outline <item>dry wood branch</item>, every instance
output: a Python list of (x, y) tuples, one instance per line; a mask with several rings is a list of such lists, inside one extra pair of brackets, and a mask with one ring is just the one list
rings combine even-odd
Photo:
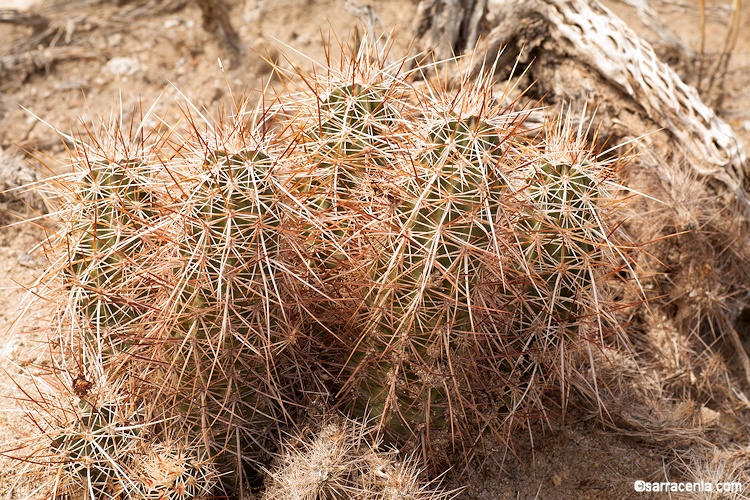
[[(507, 0), (500, 4), (500, 22), (479, 45), (477, 51), (491, 59), (502, 45), (543, 37), (546, 49), (556, 51), (560, 58), (574, 58), (595, 71), (610, 85), (626, 95), (654, 122), (669, 132), (679, 148), (691, 161), (692, 168), (701, 176), (719, 181), (744, 201), (746, 197), (744, 188), (750, 174), (744, 147), (729, 125), (719, 118), (701, 99), (696, 89), (684, 83), (674, 70), (659, 60), (651, 46), (610, 11), (595, 0), (531, 0), (522, 4), (511, 0)], [(472, 70), (476, 71), (483, 61), (474, 59)]]
[(37, 50), (29, 51), (19, 54), (13, 54), (0, 58), (0, 75), (15, 74), (18, 79), (20, 74), (20, 80), (24, 80), (31, 72), (49, 67), (53, 64), (62, 60), (71, 59), (93, 59), (100, 56), (100, 53), (86, 49), (73, 47), (52, 47)]
[(421, 40), (422, 49), (432, 51), (437, 60), (449, 59), (455, 54), (459, 54), (474, 48), (479, 38), (482, 20), (486, 14), (487, 6), (487, 0), (422, 0), (418, 7), (414, 28), (417, 38)]
[(12, 10), (0, 10), (0, 23), (22, 24), (31, 27), (36, 31), (40, 31), (46, 29), (49, 24), (49, 20), (41, 15), (21, 12), (20, 11), (11, 9)]
[[(134, 3), (125, 7), (121, 11), (123, 15), (132, 19), (157, 15), (172, 14), (184, 9), (189, 0), (168, 0), (157, 2), (150, 1)], [(127, 3), (126, 0), (120, 0), (123, 4)]]

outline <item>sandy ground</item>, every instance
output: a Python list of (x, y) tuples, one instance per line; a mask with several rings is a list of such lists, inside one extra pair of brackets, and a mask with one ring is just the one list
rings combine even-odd
[[(29, 9), (50, 18), (52, 33), (43, 41), (49, 50), (37, 52), (34, 60), (24, 62), (13, 58), (19, 46), (35, 35), (32, 28), (0, 22), (0, 164), (21, 161), (21, 170), (38, 168), (40, 162), (22, 151), (32, 151), (55, 169), (64, 168), (64, 143), (45, 122), (64, 131), (96, 130), (101, 116), (106, 122), (121, 105), (126, 119), (133, 108), (150, 107), (157, 98), (159, 112), (170, 113), (179, 90), (193, 102), (213, 112), (224, 99), (252, 91), (273, 80), (270, 66), (262, 57), (278, 59), (280, 51), (298, 50), (322, 58), (321, 37), (328, 38), (332, 30), (343, 35), (358, 21), (356, 4), (337, 0), (237, 0), (232, 2), (235, 27), (250, 51), (236, 60), (202, 28), (199, 8), (185, 1), (148, 2), (144, 0), (100, 2), (90, 0), (25, 2), (0, 0), (0, 9)], [(460, 471), (449, 479), (450, 487), (465, 486), (464, 499), (571, 498), (649, 498), (633, 492), (633, 480), (657, 480), (673, 473), (675, 464), (666, 463), (661, 450), (641, 439), (615, 434), (574, 413), (551, 429), (533, 425), (514, 455), (508, 455), (500, 444), (469, 471)], [(10, 378), (20, 376), (25, 368), (44, 368), (43, 319), (15, 324), (24, 297), (44, 268), (44, 260), (27, 254), (45, 235), (41, 228), (29, 223), (0, 229), (0, 371), (0, 439), (34, 435), (32, 425), (23, 418), (17, 399), (24, 397)], [(750, 145), (750, 30), (743, 30), (740, 35), (724, 84), (711, 95), (724, 94), (718, 111)], [(698, 0), (691, 0), (686, 4), (660, 2), (660, 19), (667, 31), (697, 53), (700, 43)], [(658, 52), (694, 84), (696, 63), (641, 23), (634, 9), (624, 2), (607, 3), (656, 46)], [(383, 27), (396, 27), (396, 52), (408, 44), (417, 1), (382, 0), (375, 7)], [(31, 498), (34, 478), (24, 476), (24, 463), (0, 459), (0, 500)], [(710, 1), (707, 51), (722, 44), (727, 4)], [(0, 224), (14, 222), (13, 211), (30, 218), (34, 215), (9, 194), (0, 207)], [(19, 179), (9, 178), (6, 188), (20, 183)], [(744, 26), (750, 25), (750, 12), (745, 12)], [(217, 59), (221, 58), (225, 72), (220, 69)]]

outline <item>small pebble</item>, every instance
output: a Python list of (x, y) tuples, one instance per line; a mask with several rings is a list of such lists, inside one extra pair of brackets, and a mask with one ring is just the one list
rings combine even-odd
[(20, 265), (24, 267), (31, 268), (37, 267), (38, 263), (35, 257), (24, 252), (19, 252), (17, 256), (17, 260)]
[(140, 70), (140, 64), (137, 58), (123, 57), (116, 57), (108, 61), (102, 69), (103, 73), (113, 74), (122, 76), (134, 74)]
[(13, 355), (18, 349), (19, 345), (17, 339), (11, 339), (4, 344), (0, 349), (0, 358), (12, 359)]

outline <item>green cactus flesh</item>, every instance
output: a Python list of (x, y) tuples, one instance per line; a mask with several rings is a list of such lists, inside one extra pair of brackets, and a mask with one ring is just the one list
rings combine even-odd
[(184, 500), (204, 497), (215, 493), (217, 474), (211, 462), (202, 458), (205, 454), (197, 446), (185, 446), (174, 443), (170, 446), (148, 440), (150, 432), (145, 431), (142, 411), (126, 404), (109, 402), (94, 406), (82, 400), (79, 404), (80, 418), (60, 431), (52, 444), (52, 450), (61, 455), (61, 468), (74, 491), (82, 493), (87, 500), (126, 498), (140, 499), (153, 498)]
[(308, 239), (315, 258), (328, 270), (334, 269), (351, 257), (344, 252), (341, 244), (357, 230), (350, 216), (351, 204), (359, 204), (359, 199), (367, 192), (379, 171), (387, 167), (392, 158), (394, 128), (396, 123), (397, 110), (393, 108), (386, 87), (355, 84), (336, 84), (329, 93), (322, 97), (313, 123), (304, 130), (305, 146), (311, 153), (308, 160), (314, 166), (296, 187), (315, 223), (303, 226), (303, 237)]

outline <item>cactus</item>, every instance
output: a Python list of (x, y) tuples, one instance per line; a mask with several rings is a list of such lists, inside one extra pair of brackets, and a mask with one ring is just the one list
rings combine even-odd
[(337, 268), (342, 262), (360, 259), (356, 254), (347, 254), (340, 243), (356, 236), (362, 224), (367, 224), (372, 218), (364, 213), (352, 218), (352, 203), (359, 206), (363, 200), (372, 200), (383, 170), (387, 171), (399, 152), (397, 132), (404, 119), (406, 104), (401, 97), (406, 91), (406, 86), (378, 67), (380, 63), (370, 59), (366, 52), (350, 56), (340, 74), (334, 72), (316, 82), (314, 92), (296, 96), (292, 106), (295, 110), (294, 118), (289, 125), (297, 134), (292, 141), (303, 163), (310, 166), (301, 173), (296, 189), (308, 213), (303, 235), (314, 260), (313, 266), (329, 271)]
[(294, 436), (284, 444), (275, 468), (267, 472), (267, 487), (262, 500), (314, 500), (322, 498), (347, 498), (361, 500), (393, 500), (397, 499), (436, 500), (454, 498), (456, 491), (441, 491), (438, 485), (421, 481), (421, 472), (412, 459), (398, 461), (395, 453), (383, 451), (374, 428), (360, 422), (339, 418), (328, 418), (311, 435)]
[(454, 336), (472, 332), (472, 322), (479, 322), (481, 314), (471, 306), (474, 296), (474, 287), (487, 276), (481, 265), (492, 257), (489, 223), (483, 219), (483, 213), (496, 211), (497, 198), (483, 198), (489, 193), (498, 192), (498, 186), (494, 185), (492, 172), (483, 172), (485, 165), (445, 163), (420, 165), (422, 178), (416, 178), (404, 189), (403, 198), (394, 208), (391, 234), (375, 239), (376, 251), (380, 256), (371, 271), (371, 286), (364, 300), (366, 308), (361, 329), (364, 340), (361, 347), (372, 352), (362, 351), (353, 356), (354, 372), (361, 369), (360, 362), (375, 363), (363, 373), (366, 378), (359, 383), (361, 412), (366, 404), (374, 414), (390, 422), (386, 425), (407, 438), (414, 425), (427, 424), (440, 428), (450, 427), (447, 393), (456, 393), (449, 380), (447, 356), (456, 356)]
[(388, 96), (389, 89), (382, 84), (339, 83), (332, 88), (319, 104), (320, 119), (317, 128), (310, 128), (307, 132), (312, 140), (318, 139), (322, 148), (328, 149), (328, 154), (349, 160), (377, 158), (382, 151), (388, 148), (389, 129), (394, 126), (399, 111), (392, 109), (392, 97)]
[[(83, 333), (83, 349), (67, 340), (82, 365), (93, 363), (110, 378), (138, 380), (134, 392), (149, 403), (150, 422), (167, 421), (193, 439), (201, 439), (213, 462), (222, 469), (225, 489), (242, 488), (258, 462), (273, 446), (266, 441), (279, 421), (290, 419), (285, 406), (291, 401), (302, 359), (295, 359), (304, 348), (298, 303), (293, 251), (287, 239), (285, 195), (279, 179), (271, 175), (276, 163), (244, 128), (238, 127), (230, 138), (196, 136), (167, 162), (159, 156), (168, 153), (168, 145), (130, 152), (117, 162), (79, 158), (83, 173), (70, 175), (63, 185), (63, 219), (68, 221), (55, 243), (64, 255), (62, 296), (74, 298), (75, 308), (63, 308), (58, 320), (61, 325), (70, 322)], [(107, 158), (108, 151), (88, 151), (88, 156)], [(113, 471), (101, 470), (102, 482)]]
[(137, 490), (138, 498), (149, 499), (178, 500), (195, 500), (215, 498), (215, 490), (218, 480), (218, 475), (211, 461), (205, 457), (205, 452), (200, 453), (200, 448), (185, 446), (181, 444), (168, 442), (155, 444), (149, 448), (134, 466), (135, 480), (137, 484)]
[[(431, 449), (444, 435), (475, 436), (476, 422), (485, 427), (512, 420), (515, 413), (539, 401), (552, 380), (561, 380), (568, 353), (587, 347), (594, 336), (584, 321), (592, 316), (601, 337), (613, 322), (601, 293), (601, 282), (628, 259), (614, 241), (614, 233), (605, 204), (611, 199), (609, 181), (615, 166), (598, 160), (586, 148), (580, 133), (571, 137), (568, 118), (544, 148), (526, 142), (516, 133), (521, 115), (481, 97), (488, 92), (481, 79), (477, 85), (466, 85), (457, 96), (443, 101), (421, 96), (425, 109), (420, 113), (401, 113), (401, 135), (391, 132), (389, 157), (384, 166), (366, 162), (364, 171), (377, 171), (379, 185), (387, 187), (392, 199), (352, 200), (339, 193), (340, 218), (355, 228), (338, 239), (342, 255), (357, 256), (370, 264), (347, 267), (343, 258), (335, 264), (359, 289), (342, 330), (353, 332), (344, 343), (345, 406), (361, 417), (369, 412), (395, 442), (422, 442), (421, 449)], [(365, 183), (361, 168), (343, 160), (339, 177), (346, 177), (348, 171)], [(498, 380), (498, 387), (486, 389), (484, 380)]]
[(596, 205), (598, 193), (596, 181), (588, 170), (592, 165), (543, 162), (531, 183), (529, 193), (537, 214), (522, 222), (522, 234), (526, 235), (522, 243), (526, 260), (533, 271), (540, 276), (544, 292), (539, 289), (539, 283), (530, 284), (527, 288), (530, 295), (549, 294), (550, 303), (542, 308), (555, 321), (565, 322), (574, 320), (581, 312), (580, 293), (591, 288), (593, 281), (591, 262), (596, 262), (601, 250), (596, 243), (607, 235), (594, 238), (591, 230), (598, 230)]
[(281, 344), (286, 331), (294, 326), (294, 306), (284, 295), (294, 284), (283, 278), (280, 261), (283, 214), (281, 204), (283, 197), (270, 175), (273, 162), (262, 151), (247, 150), (230, 153), (222, 151), (209, 152), (199, 183), (192, 189), (186, 209), (186, 233), (180, 249), (183, 255), (185, 271), (181, 277), (186, 305), (181, 315), (184, 319), (171, 334), (178, 338), (192, 341), (172, 343), (168, 350), (170, 358), (178, 360), (181, 371), (175, 387), (184, 402), (179, 406), (194, 433), (209, 435), (210, 449), (225, 454), (219, 461), (238, 474), (233, 480), (241, 482), (248, 460), (258, 456), (264, 446), (262, 437), (277, 418), (278, 405), (284, 405), (281, 385), (285, 383), (283, 371), (276, 369), (275, 363), (284, 356)]
[(525, 212), (516, 229), (530, 279), (524, 290), (531, 306), (526, 311), (543, 319), (550, 327), (559, 327), (567, 341), (573, 341), (579, 327), (579, 319), (595, 316), (600, 325), (613, 321), (606, 309), (603, 297), (597, 297), (597, 288), (600, 281), (628, 263), (625, 247), (617, 244), (615, 231), (610, 215), (623, 207), (614, 199), (613, 192), (618, 186), (612, 181), (614, 173), (623, 166), (623, 161), (602, 160), (586, 147), (582, 129), (572, 130), (573, 117), (560, 115), (558, 125), (548, 125), (549, 135), (546, 144), (525, 168), (526, 185), (524, 189)]
[(108, 402), (95, 406), (83, 400), (79, 403), (79, 413), (76, 420), (64, 428), (60, 429), (52, 444), (53, 451), (60, 457), (63, 474), (64, 491), (68, 485), (77, 486), (87, 500), (117, 498), (134, 486), (129, 462), (141, 444), (139, 421), (139, 409), (120, 402)]
[(153, 194), (137, 160), (118, 162), (104, 159), (91, 159), (78, 182), (70, 215), (71, 225), (67, 245), (71, 253), (63, 270), (63, 277), (74, 298), (75, 313), (99, 329), (106, 328), (126, 331), (143, 314), (146, 307), (144, 290), (137, 285), (142, 264), (139, 256), (149, 251), (143, 234), (156, 219), (157, 215), (153, 205)]
[[(211, 488), (181, 477), (220, 481), (224, 493), (243, 496), (246, 483), (273, 452), (279, 433), (295, 424), (308, 394), (332, 391), (337, 407), (358, 418), (373, 417), (390, 443), (422, 450), (429, 463), (437, 447), (472, 446), (486, 429), (501, 430), (540, 399), (549, 382), (564, 375), (566, 353), (590, 345), (592, 322), (600, 334), (614, 322), (600, 289), (629, 258), (617, 243), (617, 204), (612, 202), (608, 180), (617, 167), (586, 150), (581, 130), (570, 132), (568, 120), (542, 144), (520, 132), (525, 114), (493, 97), (491, 80), (483, 75), (452, 93), (428, 80), (421, 90), (411, 84), (413, 73), (399, 74), (363, 50), (346, 58), (341, 71), (322, 71), (306, 92), (280, 94), (271, 109), (261, 109), (247, 126), (240, 111), (233, 123), (205, 124), (206, 132), (188, 115), (187, 137), (172, 131), (130, 152), (90, 149), (76, 160), (82, 171), (64, 186), (63, 227), (55, 245), (63, 265), (48, 273), (52, 282), (62, 273), (63, 294), (76, 304), (56, 317), (58, 331), (86, 332), (79, 338), (65, 340), (60, 365), (87, 366), (112, 378), (130, 380), (133, 400), (147, 402), (142, 422), (153, 433), (148, 443), (168, 446), (174, 428), (199, 447), (189, 462), (178, 445), (141, 459), (137, 475), (151, 478), (146, 497), (191, 498)], [(98, 436), (103, 450), (135, 447), (142, 435), (106, 434), (116, 422), (91, 408), (82, 408), (86, 421), (59, 439), (55, 446), (70, 459), (70, 477), (87, 478), (91, 497), (137, 488), (127, 466), (94, 458), (82, 431)], [(169, 479), (157, 478), (160, 468), (183, 471)]]
[[(463, 398), (473, 388), (465, 386), (470, 380), (497, 374), (497, 367), (481, 366), (475, 361), (493, 327), (490, 316), (501, 314), (502, 282), (505, 257), (495, 235), (496, 218), (509, 210), (505, 176), (510, 167), (503, 162), (504, 133), (513, 117), (502, 115), (498, 109), (481, 109), (469, 116), (460, 117), (459, 110), (473, 96), (470, 92), (456, 98), (447, 110), (426, 109), (422, 115), (412, 116), (412, 136), (398, 145), (417, 161), (391, 163), (388, 169), (379, 169), (383, 185), (396, 195), (370, 211), (387, 216), (363, 231), (364, 246), (370, 249), (370, 266), (363, 266), (361, 306), (351, 323), (358, 336), (352, 339), (344, 372), (354, 396), (348, 404), (359, 417), (369, 412), (396, 442), (426, 440), (428, 448), (436, 435), (469, 432), (473, 403)], [(409, 143), (421, 144), (415, 150)]]
[(196, 500), (214, 495), (218, 476), (211, 462), (202, 457), (206, 453), (198, 446), (192, 446), (182, 441), (153, 442), (149, 426), (144, 424), (145, 408), (142, 404), (136, 406), (122, 398), (110, 399), (98, 404), (79, 399), (76, 419), (56, 431), (51, 447), (58, 458), (62, 472), (61, 482), (56, 488), (59, 493), (88, 500), (127, 498), (144, 499)]

